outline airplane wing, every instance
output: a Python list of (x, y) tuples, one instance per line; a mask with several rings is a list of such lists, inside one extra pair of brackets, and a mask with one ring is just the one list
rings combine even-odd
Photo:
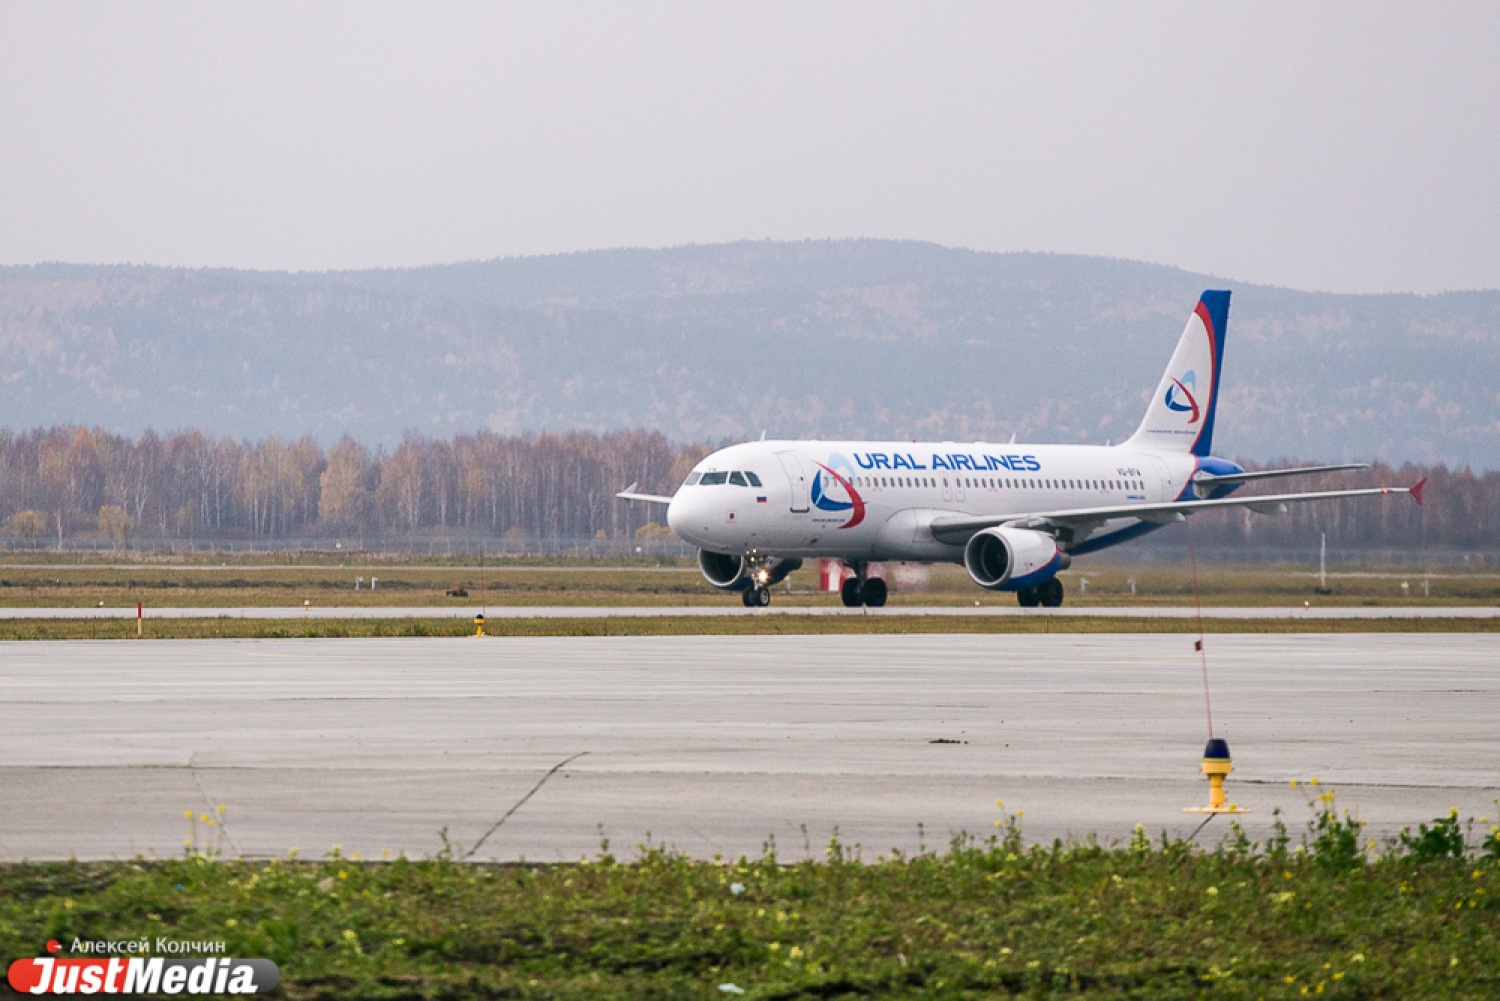
[(1229, 507), (1246, 507), (1263, 514), (1283, 513), (1287, 504), (1339, 498), (1409, 493), (1421, 504), (1421, 492), (1426, 481), (1425, 477), (1410, 487), (1386, 487), (1197, 500), (1178, 501), (1154, 504), (1120, 505), (982, 517), (938, 517), (930, 524), (934, 536), (945, 541), (957, 541), (983, 529), (1004, 525), (1043, 531), (1067, 527), (1078, 529), (1093, 526), (1115, 518), (1132, 517), (1162, 525), (1184, 521), (1188, 515), (1201, 510)]
[(635, 493), (638, 482), (632, 484), (614, 496), (621, 499), (645, 501), (651, 503), (668, 504), (672, 501), (672, 497), (652, 494)]

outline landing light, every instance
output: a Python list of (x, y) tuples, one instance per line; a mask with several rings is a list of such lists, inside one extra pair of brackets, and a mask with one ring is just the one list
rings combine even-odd
[(764, 584), (769, 578), (769, 571), (763, 568), (759, 570), (755, 574), (758, 583)]

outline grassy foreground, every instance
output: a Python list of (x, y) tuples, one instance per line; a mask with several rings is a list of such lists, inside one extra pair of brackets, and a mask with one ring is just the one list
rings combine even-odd
[[(701, 635), (1038, 634), (1197, 634), (1200, 624), (1193, 618), (1058, 617), (1046, 616), (818, 616), (728, 615), (724, 616), (656, 616), (597, 618), (494, 618), (486, 623), (487, 636), (575, 637)], [(257, 619), (224, 617), (220, 618), (145, 619), (141, 637), (153, 639), (338, 638), (371, 637), (473, 637), (475, 628), (468, 618)], [(1308, 619), (1268, 618), (1264, 619), (1204, 619), (1201, 628), (1208, 633), (1416, 633), (1500, 632), (1500, 618), (1448, 618)], [(137, 626), (134, 619), (0, 619), (0, 640), (135, 639)]]
[(1262, 846), (1234, 832), (1210, 851), (1138, 833), (1129, 845), (1061, 844), (1024, 846), (1013, 816), (986, 842), (956, 836), (945, 853), (863, 860), (834, 840), (823, 862), (778, 863), (771, 845), (760, 859), (706, 864), (643, 845), (638, 860), (621, 864), (602, 846), (598, 860), (574, 865), (470, 865), (443, 858), (369, 863), (333, 854), (321, 861), (222, 862), (198, 853), (176, 861), (0, 866), (0, 960), (37, 955), (46, 939), (126, 939), (161, 936), (197, 941), (224, 940), (229, 955), (274, 959), (289, 998), (909, 997), (1078, 996), (1101, 998), (1488, 998), (1500, 995), (1500, 843), (1492, 828), (1474, 845), (1452, 815), (1403, 835), (1369, 857), (1357, 821), (1336, 813), (1326, 792), (1297, 848), (1283, 832)]

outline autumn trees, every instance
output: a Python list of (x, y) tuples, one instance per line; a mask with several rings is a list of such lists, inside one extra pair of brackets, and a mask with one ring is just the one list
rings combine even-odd
[[(408, 536), (419, 533), (571, 538), (628, 536), (660, 512), (617, 501), (613, 493), (634, 480), (651, 489), (667, 490), (684, 457), (658, 433), (642, 431), (504, 437), (487, 431), (441, 440), (410, 434), (392, 451), (374, 450), (346, 435), (326, 450), (310, 437), (249, 442), (209, 436), (195, 429), (162, 436), (149, 431), (134, 440), (95, 428), (61, 427), (17, 432), (0, 429), (0, 523), (11, 538), (31, 543), (45, 535), (61, 540), (74, 533), (95, 533), (120, 545), (126, 537), (157, 539), (284, 538), (314, 536)], [(693, 447), (688, 465), (703, 451)]]
[[(430, 537), (625, 538), (663, 517), (663, 509), (618, 501), (614, 492), (635, 481), (646, 492), (671, 493), (711, 447), (703, 443), (674, 447), (660, 433), (642, 430), (503, 436), (487, 430), (440, 440), (410, 433), (392, 450), (374, 449), (346, 435), (326, 449), (310, 437), (250, 442), (187, 431), (129, 439), (96, 428), (60, 427), (0, 433), (0, 543), (37, 544), (44, 538), (60, 543), (76, 533), (122, 545), (128, 540), (283, 540), (315, 537), (363, 540)], [(1493, 552), (1500, 544), (1500, 474), (1410, 466), (1306, 478), (1297, 487), (1312, 490), (1374, 484), (1408, 484), (1428, 475), (1425, 507), (1405, 499), (1298, 505), (1279, 518), (1233, 510), (1196, 515), (1192, 526), (1197, 544), (1275, 551), (1314, 545), (1322, 532), (1336, 550), (1427, 548)], [(1162, 531), (1152, 537), (1166, 544), (1182, 544), (1180, 534)]]

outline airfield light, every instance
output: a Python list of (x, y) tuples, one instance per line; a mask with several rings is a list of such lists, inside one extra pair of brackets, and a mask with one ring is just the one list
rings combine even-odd
[(1201, 765), (1201, 772), (1209, 777), (1210, 785), (1210, 801), (1207, 807), (1185, 807), (1184, 812), (1215, 814), (1220, 813), (1236, 814), (1250, 812), (1232, 803), (1225, 803), (1224, 779), (1233, 769), (1229, 748), (1226, 740), (1219, 738), (1211, 738), (1207, 743)]

